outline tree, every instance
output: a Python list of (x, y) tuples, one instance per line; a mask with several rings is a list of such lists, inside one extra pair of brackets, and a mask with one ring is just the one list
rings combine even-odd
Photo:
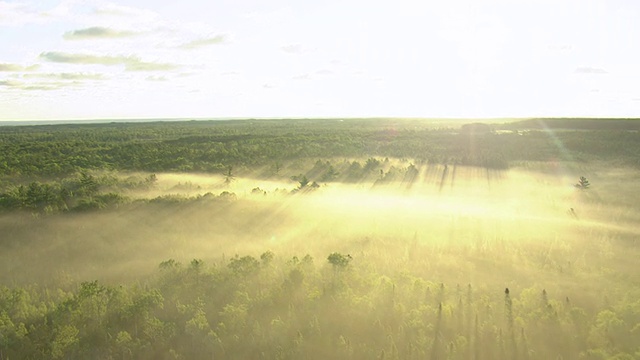
[(303, 189), (305, 187), (309, 184), (309, 181), (307, 177), (303, 175), (298, 181), (299, 181), (299, 189)]
[(352, 258), (349, 254), (345, 255), (335, 252), (331, 254), (330, 254), (327, 259), (329, 263), (331, 263), (336, 269), (340, 268), (344, 268), (348, 266)]
[(55, 190), (53, 186), (46, 184), (41, 184), (38, 182), (31, 182), (26, 189), (24, 198), (23, 202), (27, 207), (35, 209), (41, 209), (48, 205), (52, 205), (55, 206), (58, 201), (57, 191)]
[(55, 332), (54, 339), (51, 345), (51, 354), (52, 358), (56, 359), (71, 355), (69, 354), (71, 349), (80, 342), (78, 337), (79, 331), (75, 326), (71, 325), (66, 325), (59, 328)]
[(251, 256), (240, 257), (237, 255), (233, 258), (231, 258), (229, 264), (227, 265), (232, 271), (232, 272), (241, 276), (247, 276), (257, 272), (260, 268), (258, 260)]
[(275, 257), (274, 253), (270, 251), (265, 251), (260, 257), (261, 260), (263, 264), (264, 265), (266, 266), (270, 264), (274, 258)]
[(145, 184), (148, 186), (152, 186), (156, 184), (157, 182), (157, 178), (156, 174), (150, 174), (149, 176), (145, 178)]
[(332, 165), (329, 165), (328, 169), (327, 170), (322, 176), (319, 181), (328, 182), (336, 179), (339, 174)]
[(578, 182), (574, 186), (579, 189), (587, 189), (590, 185), (590, 184), (587, 178), (583, 176), (581, 176)]
[(235, 180), (235, 176), (232, 173), (233, 167), (231, 166), (229, 166), (226, 173), (225, 174), (225, 184), (229, 185), (231, 182)]
[(80, 176), (79, 183), (79, 192), (83, 195), (90, 197), (98, 193), (99, 189), (99, 185), (97, 181), (93, 175), (90, 175), (83, 171)]
[(132, 358), (132, 350), (131, 350), (133, 343), (131, 335), (126, 331), (120, 331), (116, 337), (116, 345), (118, 350), (122, 352), (122, 359)]
[[(291, 177), (292, 180), (298, 181), (299, 184), (298, 187), (293, 190), (292, 193), (297, 193), (295, 192), (307, 190), (309, 185), (310, 185), (310, 180), (305, 176), (307, 175), (299, 174), (301, 175)], [(316, 186), (319, 187), (319, 186), (320, 185)]]

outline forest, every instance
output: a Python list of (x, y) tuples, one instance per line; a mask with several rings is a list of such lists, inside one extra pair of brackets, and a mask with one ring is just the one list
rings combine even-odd
[(636, 200), (640, 189), (640, 121), (631, 119), (533, 119), (517, 120), (377, 119), (250, 119), (246, 120), (0, 125), (0, 359), (565, 359), (640, 360), (640, 243), (640, 206)]

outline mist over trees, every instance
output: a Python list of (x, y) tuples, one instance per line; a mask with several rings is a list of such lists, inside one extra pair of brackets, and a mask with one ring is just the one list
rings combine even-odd
[(410, 119), (321, 119), (25, 126), (0, 126), (0, 359), (572, 359), (606, 360), (640, 358), (640, 276), (637, 271), (639, 207), (634, 197), (640, 187), (634, 180), (640, 166), (640, 137), (624, 123), (574, 125), (570, 120), (535, 120), (506, 124), (440, 124)]
[(479, 358), (530, 359), (557, 357), (599, 359), (638, 353), (636, 329), (640, 319), (639, 301), (625, 301), (621, 298), (609, 298), (610, 305), (602, 308), (583, 298), (570, 298), (558, 287), (551, 293), (536, 287), (515, 290), (479, 287), (469, 284), (434, 283), (419, 276), (372, 269), (369, 260), (337, 253), (330, 254), (324, 263), (309, 256), (284, 259), (268, 251), (259, 257), (237, 256), (212, 265), (196, 259), (185, 265), (172, 259), (162, 262), (154, 276), (143, 285), (111, 286), (94, 281), (81, 283), (73, 290), (52, 292), (46, 289), (0, 287), (2, 358), (133, 358), (137, 359), (202, 358), (382, 358)]

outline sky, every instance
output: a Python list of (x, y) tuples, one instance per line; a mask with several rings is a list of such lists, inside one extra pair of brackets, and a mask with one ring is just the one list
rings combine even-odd
[(554, 116), (571, 117), (640, 117), (640, 0), (455, 0), (441, 1), (419, 0), (269, 0), (191, 0), (169, 1), (147, 0), (117, 1), (87, 0), (0, 0), (0, 120), (292, 117), (446, 117), (477, 118)]

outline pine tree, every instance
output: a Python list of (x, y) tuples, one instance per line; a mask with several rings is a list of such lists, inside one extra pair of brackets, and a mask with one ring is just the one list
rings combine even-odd
[(575, 184), (575, 187), (581, 189), (587, 189), (590, 185), (590, 184), (587, 178), (583, 176), (581, 176), (577, 184)]
[(232, 166), (229, 166), (226, 173), (225, 174), (225, 184), (228, 185), (235, 180), (235, 177), (232, 172), (233, 168)]

